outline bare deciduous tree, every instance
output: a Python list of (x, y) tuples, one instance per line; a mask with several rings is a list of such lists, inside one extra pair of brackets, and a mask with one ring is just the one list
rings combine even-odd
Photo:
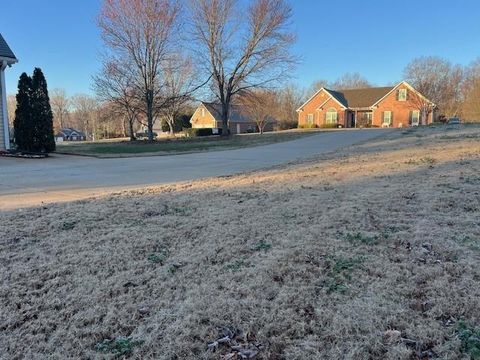
[(290, 84), (281, 89), (277, 91), (279, 102), (279, 106), (277, 116), (278, 116), (277, 121), (278, 121), (277, 126), (281, 130), (285, 129), (296, 128), (298, 125), (298, 115), (296, 111), (307, 99), (307, 95), (304, 89), (302, 89), (297, 86)]
[(66, 122), (68, 118), (69, 113), (71, 104), (69, 99), (64, 89), (57, 88), (52, 90), (50, 98), (50, 101), (54, 117), (54, 124), (57, 129), (62, 129), (66, 127)]
[(258, 89), (242, 93), (240, 102), (244, 110), (253, 120), (256, 124), (259, 132), (262, 134), (268, 124), (273, 122), (276, 118), (276, 114), (278, 107), (278, 99), (276, 93), (268, 90)]
[(97, 100), (93, 97), (85, 94), (78, 94), (73, 96), (71, 100), (74, 111), (74, 118), (77, 126), (79, 126), (85, 134), (88, 139), (96, 140), (96, 127), (97, 123), (99, 104)]
[(162, 94), (164, 98), (164, 103), (161, 110), (161, 114), (169, 126), (170, 134), (174, 134), (174, 127), (176, 118), (180, 115), (184, 107), (191, 99), (191, 94), (199, 87), (194, 85), (195, 79), (195, 69), (191, 60), (178, 55), (173, 57), (169, 60), (164, 62), (165, 85)]
[(408, 82), (418, 91), (436, 104), (445, 116), (457, 116), (461, 107), (461, 99), (462, 95), (461, 91), (463, 78), (463, 69), (459, 66), (455, 66), (443, 59), (438, 57), (421, 57), (415, 59), (407, 65), (404, 71), (404, 79)]
[(104, 59), (103, 63), (102, 70), (98, 75), (94, 76), (94, 88), (97, 95), (101, 100), (110, 103), (117, 105), (109, 107), (114, 113), (122, 116), (126, 119), (128, 126), (128, 134), (131, 141), (135, 140), (135, 134), (134, 127), (139, 111), (139, 97), (134, 84), (135, 80), (127, 64), (123, 64), (119, 61), (107, 59)]
[(463, 92), (464, 100), (462, 106), (462, 114), (465, 120), (472, 122), (480, 122), (480, 58), (471, 63), (465, 70), (465, 77), (464, 81)]
[(323, 79), (319, 79), (319, 80), (314, 81), (307, 91), (308, 92), (308, 96), (312, 96), (313, 95), (319, 90), (322, 88), (327, 88), (331, 85), (330, 84), (327, 80)]
[(114, 54), (124, 62), (130, 64), (136, 89), (141, 95), (144, 105), (143, 110), (146, 115), (149, 141), (153, 141), (153, 127), (156, 114), (162, 106), (156, 102), (163, 101), (160, 97), (163, 85), (162, 70), (161, 64), (170, 56), (173, 42), (173, 34), (177, 24), (180, 6), (178, 0), (104, 0), (98, 23), (101, 29), (104, 42)]
[(462, 91), (464, 100), (462, 106), (462, 115), (465, 120), (472, 122), (480, 122), (480, 58), (471, 63), (465, 70), (465, 77)]
[(129, 132), (125, 123), (125, 118), (124, 109), (117, 104), (112, 102), (104, 102), (99, 105), (97, 113), (98, 113), (98, 120), (96, 126), (96, 138), (98, 139), (102, 138), (123, 137), (129, 136)]
[(372, 87), (371, 83), (359, 73), (346, 73), (335, 81), (335, 82), (330, 85), (331, 88), (335, 90), (343, 90), (350, 89), (367, 88)]
[(480, 78), (476, 79), (478, 80), (473, 80), (471, 86), (466, 94), (465, 99), (463, 105), (463, 115), (466, 120), (472, 122), (480, 122)]
[(464, 76), (463, 91), (467, 93), (469, 89), (474, 86), (475, 82), (479, 79), (480, 79), (480, 58), (478, 58), (469, 65), (464, 69)]
[[(238, 0), (190, 0), (194, 40), (198, 43), (197, 58), (202, 60), (208, 75), (212, 77), (212, 91), (221, 105), (222, 134), (227, 135), (230, 106), (234, 97), (244, 90), (257, 87), (266, 87), (276, 82), (284, 80), (295, 61), (289, 50), (296, 37), (288, 29), (289, 22), (292, 14), (292, 10), (285, 0), (252, 0), (247, 9), (241, 9)], [(243, 16), (239, 17), (240, 12)]]

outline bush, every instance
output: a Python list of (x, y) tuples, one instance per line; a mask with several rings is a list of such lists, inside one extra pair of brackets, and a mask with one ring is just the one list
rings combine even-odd
[(197, 135), (198, 129), (194, 128), (183, 128), (183, 132), (185, 135), (185, 137), (189, 138), (196, 137)]
[(300, 124), (298, 127), (302, 129), (308, 129), (317, 128), (319, 127), (315, 124)]
[(210, 136), (214, 135), (213, 133), (213, 129), (209, 128), (183, 128), (183, 131), (186, 137), (195, 137)]
[(322, 124), (321, 123), (320, 128), (328, 129), (337, 128), (337, 123), (330, 123), (328, 124)]
[(276, 125), (275, 128), (277, 130), (283, 130), (294, 129), (298, 127), (298, 120), (279, 120)]

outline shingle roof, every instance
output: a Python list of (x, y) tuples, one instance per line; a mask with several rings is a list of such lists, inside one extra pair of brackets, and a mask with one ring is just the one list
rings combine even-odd
[(0, 33), (0, 57), (11, 59), (16, 61), (17, 60), (16, 57), (13, 52), (10, 48)]
[[(238, 105), (231, 105), (230, 112), (230, 122), (237, 122), (250, 123), (254, 121), (242, 110), (242, 106)], [(211, 103), (203, 102), (203, 104), (207, 109), (215, 118), (218, 121), (220, 121), (221, 109), (221, 104), (217, 103)]]
[(61, 136), (62, 134), (67, 137), (69, 137), (73, 134), (71, 133), (75, 133), (79, 136), (84, 136), (86, 135), (82, 132), (73, 128), (63, 128), (65, 129), (61, 129), (58, 133), (57, 136)]
[(394, 86), (388, 87), (377, 87), (357, 89), (352, 89), (337, 91), (326, 89), (332, 96), (346, 107), (351, 108), (357, 108), (370, 107), (392, 90)]

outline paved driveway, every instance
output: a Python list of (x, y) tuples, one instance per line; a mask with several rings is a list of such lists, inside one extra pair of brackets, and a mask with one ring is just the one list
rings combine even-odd
[(19, 208), (50, 202), (75, 200), (125, 189), (199, 179), (208, 177), (227, 175), (269, 167), (292, 161), (304, 159), (384, 135), (388, 130), (373, 129), (369, 130), (358, 130), (325, 132), (286, 142), (249, 148), (179, 155), (127, 158), (101, 159), (86, 157), (57, 155), (47, 159), (35, 160), (0, 158), (0, 210)]

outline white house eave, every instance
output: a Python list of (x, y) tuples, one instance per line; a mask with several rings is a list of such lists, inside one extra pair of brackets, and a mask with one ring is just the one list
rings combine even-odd
[(16, 63), (18, 63), (18, 59), (17, 58), (13, 58), (5, 57), (0, 56), (0, 62), (1, 62), (5, 61), (8, 66), (10, 66)]
[(319, 90), (304, 103), (301, 107), (296, 110), (296, 112), (302, 112), (306, 104), (307, 104), (313, 99), (323, 90), (331, 97), (325, 101), (320, 107), (328, 101), (331, 100), (333, 100), (339, 104), (343, 109), (347, 109), (347, 107), (346, 107), (331, 94), (326, 88), (323, 87)]

